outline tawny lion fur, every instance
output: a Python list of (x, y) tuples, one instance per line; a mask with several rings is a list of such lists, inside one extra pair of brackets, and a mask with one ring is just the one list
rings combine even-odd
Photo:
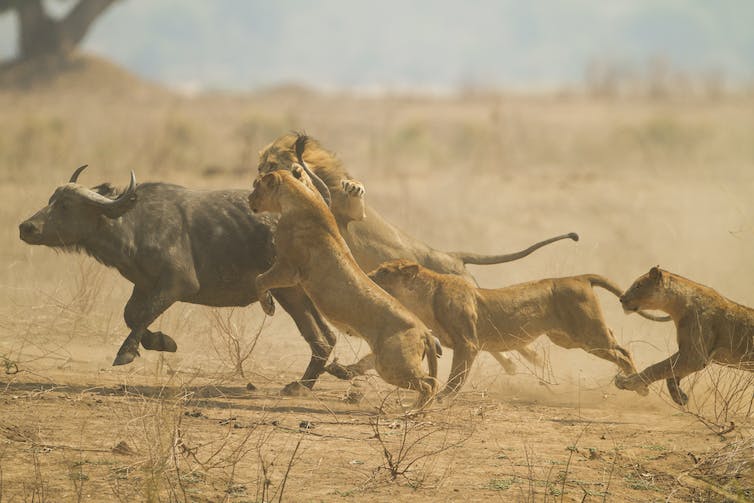
[[(322, 147), (316, 139), (294, 132), (279, 137), (260, 151), (258, 167), (260, 175), (279, 170), (291, 170), (300, 163), (294, 149), (298, 141), (305, 141), (302, 158), (307, 165), (329, 188), (331, 199), (331, 209), (340, 232), (359, 266), (365, 271), (370, 271), (386, 261), (394, 259), (410, 259), (438, 272), (457, 274), (474, 284), (474, 279), (465, 267), (465, 263), (484, 264), (504, 263), (522, 258), (538, 248), (561, 239), (579, 239), (574, 233), (548, 239), (533, 245), (526, 250), (510, 254), (488, 256), (467, 252), (446, 252), (434, 249), (389, 223), (376, 211), (365, 203), (364, 197), (365, 190), (362, 184), (352, 178), (335, 155)], [(503, 354), (495, 353), (495, 357), (508, 373), (515, 373), (516, 367), (512, 360)], [(344, 367), (334, 362), (329, 368), (330, 372), (341, 378), (348, 377)], [(536, 356), (531, 350), (522, 347), (519, 351), (528, 360)]]
[[(431, 401), (437, 389), (437, 356), (442, 352), (439, 343), (420, 319), (372, 282), (357, 264), (340, 234), (332, 214), (319, 195), (299, 180), (307, 176), (298, 168), (291, 172), (282, 170), (269, 173), (256, 180), (254, 190), (249, 197), (249, 204), (253, 211), (267, 211), (280, 214), (274, 237), (278, 254), (271, 268), (257, 277), (256, 283), (263, 307), (268, 314), (275, 312), (271, 295), (263, 293), (272, 289), (298, 285), (304, 290), (325, 317), (346, 332), (363, 337), (375, 355), (375, 366), (378, 373), (386, 382), (401, 387), (415, 390), (421, 393), (416, 406), (423, 407)], [(426, 353), (430, 374), (423, 369), (422, 360)]]
[[(634, 373), (636, 369), (631, 354), (619, 345), (606, 324), (593, 288), (599, 286), (619, 296), (622, 290), (603, 276), (591, 274), (534, 281), (498, 289), (486, 289), (473, 287), (456, 275), (439, 274), (410, 261), (396, 260), (384, 264), (368, 275), (379, 285), (411, 310), (432, 329), (443, 345), (454, 349), (451, 375), (445, 392), (452, 393), (461, 387), (478, 351), (507, 351), (522, 348), (544, 333), (556, 344), (565, 348), (579, 348), (615, 364), (626, 374)], [(647, 394), (646, 387), (637, 387), (636, 392)]]
[(642, 309), (655, 309), (667, 312), (676, 324), (678, 351), (667, 359), (650, 366), (641, 372), (615, 378), (618, 388), (631, 390), (646, 386), (655, 381), (665, 379), (672, 399), (681, 406), (688, 402), (688, 397), (680, 387), (680, 380), (712, 363), (716, 363), (754, 372), (754, 309), (729, 300), (711, 288), (654, 266), (650, 271), (637, 279), (621, 298), (624, 310), (629, 313)]

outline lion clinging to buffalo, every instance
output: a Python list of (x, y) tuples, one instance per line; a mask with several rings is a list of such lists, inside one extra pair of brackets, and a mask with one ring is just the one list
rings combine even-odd
[[(323, 249), (320, 264), (334, 257), (350, 257), (348, 271), (360, 281), (343, 280), (349, 293), (340, 292), (337, 275), (325, 282), (297, 276), (295, 282), (266, 281), (270, 266), (282, 261), (304, 272), (305, 257), (284, 239), (274, 239), (281, 220), (273, 213), (253, 213), (248, 206), (249, 190), (196, 191), (165, 183), (137, 184), (133, 172), (128, 186), (121, 191), (106, 183), (88, 189), (77, 181), (85, 165), (75, 171), (68, 182), (57, 188), (46, 206), (19, 226), (21, 239), (30, 244), (82, 252), (117, 270), (135, 286), (123, 314), (130, 332), (118, 352), (113, 365), (130, 364), (139, 354), (139, 348), (175, 352), (179, 346), (171, 336), (149, 328), (160, 314), (177, 301), (214, 306), (244, 306), (260, 300), (265, 311), (271, 313), (275, 300), (290, 314), (312, 351), (311, 359), (301, 379), (286, 386), (282, 392), (292, 395), (312, 388), (327, 366), (336, 338), (327, 320), (351, 333), (365, 337), (376, 354), (376, 368), (388, 382), (420, 391), (419, 407), (428, 404), (437, 388), (435, 355), (441, 353), (435, 336), (455, 351), (449, 392), (459, 389), (477, 350), (489, 350), (510, 374), (515, 366), (501, 351), (516, 350), (532, 362), (538, 355), (525, 346), (534, 338), (528, 329), (536, 317), (519, 302), (530, 290), (500, 289), (511, 294), (498, 304), (513, 307), (482, 320), (470, 304), (446, 302), (448, 308), (433, 311), (434, 318), (421, 315), (430, 296), (414, 290), (412, 299), (375, 272), (373, 278), (389, 293), (376, 286), (362, 271), (416, 270), (422, 273), (475, 292), (475, 280), (465, 268), (466, 264), (498, 264), (519, 259), (554, 241), (579, 238), (573, 232), (547, 239), (516, 253), (493, 255), (438, 251), (391, 225), (366, 203), (364, 186), (348, 174), (337, 158), (313, 139), (297, 132), (280, 136), (260, 152), (257, 186), (271, 174), (281, 170), (289, 172), (271, 177), (297, 184), (319, 205), (316, 210), (331, 217), (327, 233), (337, 234), (342, 246)], [(708, 288), (654, 267), (620, 298), (626, 313), (648, 308), (666, 311), (677, 325), (679, 353), (638, 373), (629, 354), (616, 343), (602, 321), (599, 338), (587, 340), (582, 332), (589, 320), (602, 319), (598, 309), (568, 329), (572, 341), (559, 340), (558, 328), (545, 330), (566, 347), (575, 345), (615, 362), (624, 373), (615, 378), (617, 387), (645, 393), (647, 384), (665, 378), (673, 400), (682, 405), (689, 400), (678, 384), (682, 378), (712, 362), (754, 370), (754, 320), (751, 309), (728, 300)], [(562, 312), (568, 301), (552, 295), (557, 285), (587, 280), (579, 298), (593, 297), (591, 285), (602, 286), (620, 295), (618, 288), (596, 276), (550, 279), (549, 313)], [(338, 297), (367, 299), (358, 309), (321, 299)], [(504, 327), (511, 335), (522, 329), (513, 344), (490, 344)], [(399, 329), (386, 322), (390, 318), (412, 320), (413, 328)], [(347, 368), (333, 361), (327, 368), (332, 374), (349, 377)], [(483, 331), (462, 329), (480, 323), (491, 324), (493, 336)], [(429, 373), (420, 368), (423, 356), (428, 357)], [(583, 312), (583, 300), (571, 304)], [(376, 313), (370, 321), (361, 318), (372, 312)], [(435, 335), (429, 333), (424, 323), (435, 329)]]

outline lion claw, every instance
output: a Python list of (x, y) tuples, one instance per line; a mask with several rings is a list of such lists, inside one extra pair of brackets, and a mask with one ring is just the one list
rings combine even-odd
[(271, 293), (268, 290), (259, 300), (260, 304), (264, 313), (268, 316), (273, 316), (275, 312), (275, 303)]
[(341, 183), (342, 188), (349, 196), (356, 197), (363, 197), (365, 193), (365, 188), (361, 183), (351, 180), (342, 180)]

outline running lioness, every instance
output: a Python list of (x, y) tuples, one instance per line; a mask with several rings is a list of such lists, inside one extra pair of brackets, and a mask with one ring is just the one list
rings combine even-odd
[[(636, 368), (629, 352), (618, 344), (605, 322), (593, 286), (599, 286), (620, 297), (622, 290), (608, 279), (594, 274), (534, 281), (498, 289), (476, 288), (457, 275), (437, 273), (411, 261), (395, 260), (383, 264), (368, 275), (379, 285), (410, 309), (433, 330), (443, 345), (454, 350), (451, 374), (445, 393), (452, 393), (461, 387), (478, 351), (499, 352), (523, 348), (544, 333), (556, 344), (565, 348), (579, 348), (615, 364), (626, 374), (636, 373)], [(370, 361), (366, 358), (354, 365), (365, 371)], [(649, 390), (642, 386), (635, 388), (639, 394), (646, 394)], [(648, 318), (663, 321), (667, 319), (644, 314)]]
[[(324, 316), (345, 331), (363, 337), (376, 357), (376, 370), (385, 381), (393, 385), (418, 391), (417, 407), (424, 407), (431, 401), (437, 389), (437, 357), (442, 351), (439, 343), (428, 328), (412, 313), (370, 280), (357, 264), (340, 234), (333, 216), (323, 200), (308, 182), (306, 173), (298, 166), (292, 171), (281, 170), (269, 173), (254, 181), (254, 189), (249, 198), (249, 204), (253, 212), (267, 211), (281, 214), (274, 234), (277, 256), (271, 268), (256, 278), (256, 283), (263, 308), (267, 314), (274, 314), (274, 305), (269, 290), (289, 286), (301, 286)], [(427, 354), (429, 374), (422, 368), (422, 358)]]
[(668, 313), (676, 324), (678, 352), (667, 359), (651, 366), (639, 373), (616, 377), (616, 384), (619, 388), (631, 390), (644, 387), (657, 380), (665, 379), (672, 399), (681, 406), (688, 402), (688, 398), (679, 385), (681, 379), (713, 362), (754, 372), (754, 309), (742, 305), (729, 300), (710, 288), (654, 266), (649, 272), (638, 278), (620, 299), (627, 314), (642, 309), (658, 309)]

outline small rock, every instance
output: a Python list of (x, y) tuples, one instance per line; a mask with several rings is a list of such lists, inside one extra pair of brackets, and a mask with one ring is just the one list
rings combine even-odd
[(121, 441), (115, 446), (110, 450), (115, 454), (124, 455), (134, 455), (135, 451), (124, 441)]
[(249, 381), (246, 385), (246, 390), (249, 391), (256, 391), (257, 389), (257, 387), (253, 384), (250, 382)]
[(298, 428), (306, 430), (312, 429), (315, 427), (314, 423), (313, 423), (309, 421), (301, 421)]

